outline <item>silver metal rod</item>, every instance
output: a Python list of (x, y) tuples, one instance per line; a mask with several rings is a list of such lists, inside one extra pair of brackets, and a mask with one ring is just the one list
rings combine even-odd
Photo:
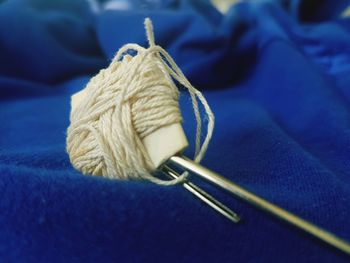
[[(190, 182), (186, 182), (182, 184), (185, 189), (186, 189), (205, 203), (211, 207), (222, 215), (227, 218), (231, 221), (235, 223), (239, 222), (240, 218), (236, 213), (209, 194), (207, 193), (199, 187), (194, 184)], [(169, 167), (165, 165), (163, 165), (163, 169), (162, 169), (165, 174), (174, 179), (178, 178), (180, 175), (175, 171)]]
[(301, 229), (315, 237), (344, 252), (350, 256), (350, 244), (346, 241), (338, 237), (332, 233), (325, 230), (293, 214), (244, 189), (233, 182), (206, 168), (185, 157), (174, 156), (169, 159), (169, 163), (198, 175), (207, 181), (225, 190), (260, 209), (266, 211), (279, 218)]

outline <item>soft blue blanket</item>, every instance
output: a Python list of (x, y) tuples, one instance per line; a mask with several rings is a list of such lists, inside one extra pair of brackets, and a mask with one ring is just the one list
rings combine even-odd
[[(204, 92), (216, 116), (214, 136), (203, 164), (267, 199), (350, 241), (350, 20), (338, 16), (346, 6), (346, 1), (323, 1), (315, 7), (312, 1), (251, 1), (233, 6), (224, 16), (205, 1), (119, 1), (119, 10), (105, 9), (93, 1), (0, 0), (0, 262), (280, 262), (347, 262), (349, 258), (297, 230), (202, 182), (197, 182), (243, 216), (242, 224), (234, 225), (194, 198), (180, 186), (163, 187), (143, 182), (126, 182), (82, 175), (71, 166), (65, 148), (66, 129), (69, 125), (70, 95), (84, 87), (90, 77), (108, 64), (119, 47), (131, 41), (146, 46), (143, 19), (148, 16), (152, 17), (157, 43), (167, 49), (195, 86)], [(185, 129), (193, 147), (194, 121), (188, 96), (184, 91), (181, 101)], [(187, 153), (191, 157), (192, 146)]]

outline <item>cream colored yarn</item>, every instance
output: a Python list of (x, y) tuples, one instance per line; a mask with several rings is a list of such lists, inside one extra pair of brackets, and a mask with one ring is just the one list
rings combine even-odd
[[(163, 185), (171, 185), (181, 182), (185, 179), (186, 173), (175, 180), (165, 181), (158, 178), (151, 174), (155, 169), (142, 142), (144, 137), (161, 127), (176, 123), (180, 123), (182, 119), (178, 104), (179, 92), (172, 79), (175, 79), (188, 90), (191, 96), (195, 117), (197, 122), (196, 139), (196, 148), (194, 160), (198, 162), (202, 159), (207, 149), (212, 133), (214, 125), (214, 116), (203, 95), (192, 86), (167, 52), (162, 48), (155, 44), (151, 20), (146, 17), (145, 25), (150, 48), (146, 49), (136, 44), (127, 44), (119, 50), (108, 68), (102, 70), (90, 80), (85, 89), (87, 95), (71, 113), (70, 118), (70, 125), (67, 132), (67, 151), (73, 166), (84, 174), (99, 175), (111, 178), (124, 179), (145, 179)], [(206, 112), (208, 119), (207, 133), (202, 144), (200, 139), (202, 122), (197, 99), (201, 102)], [(128, 50), (133, 50), (138, 53), (133, 57), (126, 55)]]

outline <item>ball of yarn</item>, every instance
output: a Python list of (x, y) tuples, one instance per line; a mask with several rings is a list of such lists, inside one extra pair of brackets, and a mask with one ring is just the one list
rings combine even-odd
[[(152, 25), (149, 19), (145, 19), (146, 29), (150, 47), (146, 49), (136, 44), (127, 44), (120, 49), (111, 63), (106, 69), (102, 69), (98, 74), (91, 79), (84, 90), (84, 98), (72, 109), (70, 117), (70, 125), (67, 131), (67, 151), (73, 166), (84, 174), (99, 175), (112, 178), (125, 179), (146, 179), (157, 183), (166, 185), (178, 183), (184, 179), (184, 175), (171, 181), (162, 181), (151, 174), (155, 169), (142, 142), (143, 138), (160, 128), (175, 123), (180, 123), (182, 119), (179, 107), (179, 92), (172, 78), (174, 78), (190, 91), (197, 123), (196, 148), (195, 161), (199, 162), (202, 158), (208, 145), (213, 128), (214, 117), (203, 95), (191, 85), (166, 51), (159, 46), (154, 44)], [(207, 137), (200, 146), (201, 120), (199, 112), (197, 98), (201, 101), (209, 117)], [(136, 56), (131, 56), (126, 53), (131, 50), (136, 51)]]

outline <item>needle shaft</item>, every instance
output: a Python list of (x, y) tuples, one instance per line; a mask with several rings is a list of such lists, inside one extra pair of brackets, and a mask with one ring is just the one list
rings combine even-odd
[[(216, 199), (212, 196), (203, 190), (201, 188), (190, 182), (185, 182), (184, 184), (183, 182), (183, 187), (201, 200), (228, 219), (233, 222), (236, 223), (240, 221), (240, 217), (234, 212), (229, 208)], [(165, 165), (163, 167), (163, 172), (170, 177), (174, 179), (179, 177), (180, 175), (175, 171), (169, 167)]]
[(346, 241), (327, 231), (295, 215), (246, 190), (233, 182), (185, 157), (174, 156), (169, 159), (169, 163), (198, 175), (199, 176), (209, 182), (229, 192), (242, 200), (247, 202), (262, 210), (266, 211), (275, 216), (299, 228), (334, 247), (350, 255), (350, 244)]

